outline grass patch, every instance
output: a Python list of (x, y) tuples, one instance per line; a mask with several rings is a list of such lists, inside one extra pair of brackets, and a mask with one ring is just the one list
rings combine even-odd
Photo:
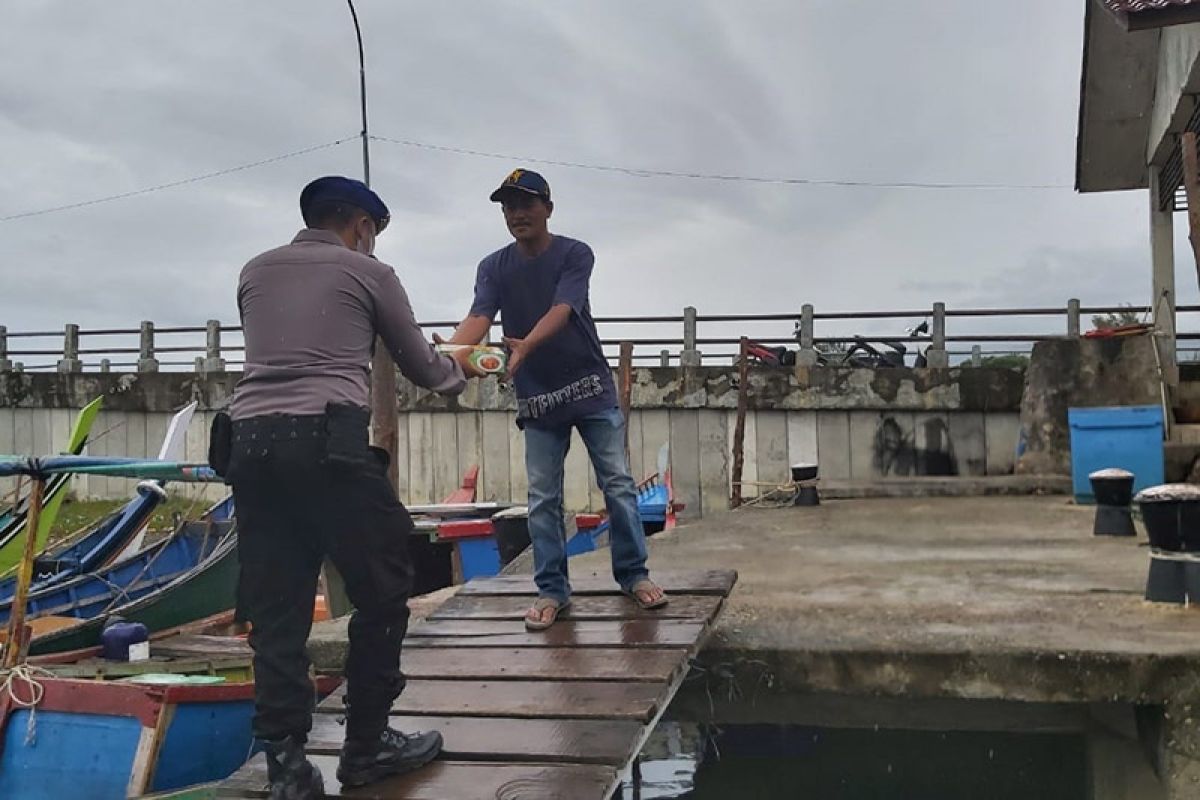
[[(107, 516), (120, 509), (128, 503), (128, 499), (120, 500), (75, 500), (69, 495), (61, 507), (50, 534), (50, 542), (61, 541), (97, 524)], [(167, 502), (161, 505), (155, 510), (148, 527), (148, 534), (152, 537), (171, 532), (174, 528), (175, 515), (179, 514), (185, 519), (198, 517), (212, 502), (172, 494)]]

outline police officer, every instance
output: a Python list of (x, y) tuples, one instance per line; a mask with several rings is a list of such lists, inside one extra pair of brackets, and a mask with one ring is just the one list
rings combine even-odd
[(376, 336), (381, 337), (403, 374), (416, 384), (445, 394), (458, 394), (473, 371), (464, 356), (440, 356), (423, 337), (404, 289), (392, 268), (372, 258), (376, 236), (386, 228), (390, 216), (383, 201), (361, 181), (328, 176), (311, 182), (301, 193), (300, 208), (306, 226), (289, 244), (257, 256), (243, 268), (237, 290), (246, 348), (245, 371), (232, 399), (226, 443), (214, 428), (214, 459), (233, 489), (239, 527), (239, 611), (252, 625), (256, 692), (255, 735), (265, 743), (272, 799), (289, 800), (323, 797), (321, 773), (303, 754), (314, 701), (306, 651), (320, 566), (327, 556), (338, 568), (355, 611), (349, 625), (346, 738), (336, 775), (345, 787), (358, 786), (420, 767), (436, 757), (443, 742), (438, 732), (407, 734), (387, 728), (388, 711), (405, 684), (398, 662), (407, 625), (412, 572), (406, 543), (413, 523), (386, 478), (387, 453), (368, 446), (369, 361)]

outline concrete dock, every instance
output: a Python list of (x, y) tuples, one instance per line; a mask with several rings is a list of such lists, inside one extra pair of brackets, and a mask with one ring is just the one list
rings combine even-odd
[[(1191, 708), (1200, 709), (1200, 609), (1150, 604), (1141, 599), (1149, 561), (1145, 541), (1091, 535), (1094, 509), (1075, 506), (1065, 497), (977, 497), (967, 498), (842, 500), (811, 508), (749, 508), (717, 514), (653, 538), (651, 564), (676, 570), (719, 566), (736, 570), (742, 578), (701, 658), (708, 675), (680, 697), (681, 712), (728, 721), (765, 721), (828, 724), (1099, 732), (1091, 744), (1097, 768), (1114, 774), (1094, 776), (1097, 798), (1200, 798), (1200, 734)], [(605, 566), (607, 551), (573, 560), (571, 568), (592, 571)]]

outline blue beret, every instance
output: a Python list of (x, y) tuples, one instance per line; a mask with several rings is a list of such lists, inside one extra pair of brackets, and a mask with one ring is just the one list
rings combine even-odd
[(314, 204), (320, 202), (338, 202), (358, 208), (365, 212), (376, 222), (377, 232), (382, 232), (390, 220), (389, 210), (380, 197), (360, 180), (340, 176), (325, 176), (310, 182), (302, 191), (300, 197), (300, 207), (303, 215)]

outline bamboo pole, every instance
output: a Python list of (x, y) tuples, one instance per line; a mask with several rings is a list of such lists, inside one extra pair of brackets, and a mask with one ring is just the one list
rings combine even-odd
[(26, 524), (24, 549), (17, 576), (17, 583), (10, 613), (3, 665), (4, 669), (11, 669), (20, 663), (24, 636), (26, 609), (36, 553), (36, 533), (39, 525), (45, 486), (44, 476), (36, 476), (33, 481)]
[(742, 480), (744, 461), (745, 421), (748, 403), (748, 338), (742, 337), (740, 341), (739, 352), (738, 387), (737, 407), (733, 446), (733, 464), (731, 508), (738, 508), (742, 503)]

